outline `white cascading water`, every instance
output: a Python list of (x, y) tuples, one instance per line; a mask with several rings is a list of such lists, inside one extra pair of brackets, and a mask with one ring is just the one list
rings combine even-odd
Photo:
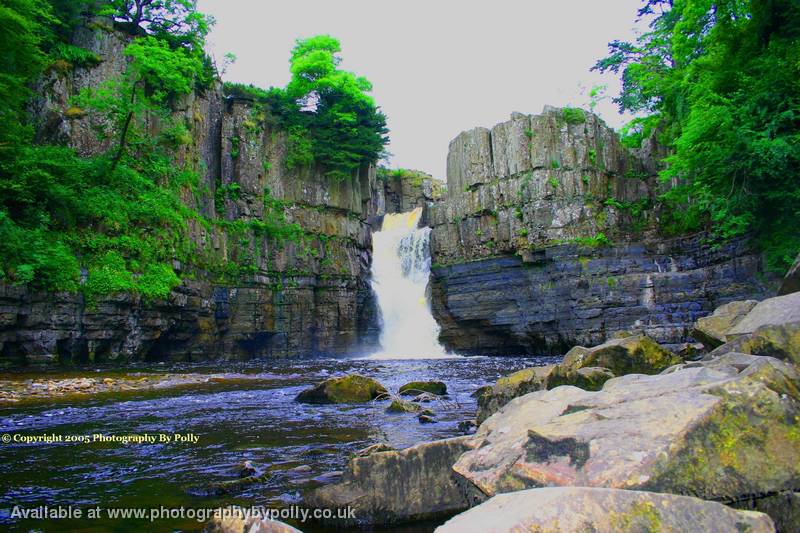
[(376, 294), (383, 321), (380, 339), (382, 351), (369, 358), (374, 359), (423, 359), (451, 357), (438, 342), (439, 327), (432, 315), (426, 292), (430, 271), (431, 262), (429, 250), (430, 228), (417, 228), (423, 209), (417, 208), (410, 212), (385, 215), (381, 230), (373, 234), (372, 288)]

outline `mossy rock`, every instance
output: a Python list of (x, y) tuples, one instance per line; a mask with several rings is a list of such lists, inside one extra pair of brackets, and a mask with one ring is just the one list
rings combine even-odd
[(294, 399), (301, 403), (324, 404), (353, 403), (364, 403), (388, 395), (386, 388), (374, 379), (355, 374), (329, 379), (309, 389), (303, 391)]
[(734, 301), (719, 307), (714, 311), (712, 315), (698, 319), (694, 326), (691, 334), (696, 339), (702, 343), (708, 349), (713, 349), (725, 343), (727, 332), (737, 324), (755, 307), (758, 302), (754, 300), (747, 300), (743, 301)]
[(411, 395), (415, 396), (425, 392), (441, 396), (447, 394), (447, 389), (446, 384), (440, 381), (415, 381), (413, 382), (407, 383), (400, 387), (399, 394), (404, 395)]
[(407, 401), (400, 399), (393, 399), (390, 405), (387, 407), (386, 412), (393, 413), (418, 413), (422, 412), (424, 408), (420, 404)]
[(671, 366), (683, 362), (680, 357), (662, 347), (652, 339), (642, 334), (622, 338), (614, 339), (595, 347), (581, 350), (571, 357), (572, 349), (561, 366), (568, 370), (575, 370), (586, 367), (600, 367), (608, 369), (617, 376), (635, 373), (642, 374), (656, 374)]
[(547, 389), (549, 390), (562, 385), (571, 385), (589, 391), (597, 391), (601, 390), (606, 381), (615, 377), (613, 373), (607, 368), (591, 367), (586, 367), (575, 370), (568, 370), (562, 367), (558, 367), (548, 376), (547, 385)]
[(485, 420), (514, 398), (533, 392), (546, 389), (548, 377), (557, 365), (547, 365), (536, 367), (526, 368), (500, 378), (493, 387), (478, 389), (482, 392), (478, 397), (478, 408), (477, 420), (479, 424)]
[(800, 366), (800, 322), (761, 327), (752, 333), (741, 336), (713, 350), (707, 357), (711, 359), (733, 352), (772, 357)]

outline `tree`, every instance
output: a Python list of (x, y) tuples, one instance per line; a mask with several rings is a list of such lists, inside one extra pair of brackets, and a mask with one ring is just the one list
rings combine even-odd
[(339, 179), (350, 178), (361, 165), (377, 162), (388, 140), (385, 115), (376, 107), (374, 100), (368, 93), (373, 89), (371, 83), (365, 78), (338, 68), (341, 62), (339, 41), (327, 35), (322, 35), (297, 41), (290, 58), (290, 69), (292, 77), (285, 90), (273, 90), (270, 94), (272, 107), (283, 120), (290, 134), (289, 164), (307, 164), (311, 159), (324, 166), (328, 174)]
[(609, 44), (610, 55), (596, 64), (596, 69), (621, 73), (623, 86), (617, 101), (621, 110), (649, 113), (652, 117), (640, 120), (640, 126), (658, 121), (662, 139), (673, 151), (661, 176), (673, 186), (664, 196), (666, 228), (677, 232), (708, 228), (720, 240), (751, 234), (766, 253), (769, 269), (784, 270), (800, 250), (800, 180), (796, 179), (800, 168), (800, 4), (792, 0), (647, 0), (637, 15), (650, 19), (650, 30), (633, 43), (616, 41)]
[(132, 35), (151, 35), (167, 41), (173, 46), (183, 46), (193, 50), (202, 51), (202, 46), (210, 28), (213, 23), (212, 18), (197, 11), (197, 0), (110, 0), (107, 6), (100, 10), (100, 14), (111, 16)]

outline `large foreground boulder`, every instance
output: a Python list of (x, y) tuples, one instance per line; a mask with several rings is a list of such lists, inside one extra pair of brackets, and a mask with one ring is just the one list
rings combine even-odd
[(317, 385), (298, 394), (295, 400), (302, 403), (324, 404), (339, 403), (364, 403), (384, 396), (388, 397), (388, 391), (376, 380), (356, 374), (328, 379)]
[(691, 335), (703, 344), (707, 349), (712, 350), (728, 341), (726, 337), (729, 330), (739, 323), (757, 304), (758, 302), (754, 300), (746, 300), (744, 301), (735, 301), (718, 307), (711, 315), (698, 319), (693, 328)]
[(729, 342), (717, 348), (708, 354), (707, 359), (712, 360), (728, 353), (742, 353), (773, 357), (781, 360), (789, 361), (800, 367), (800, 321), (791, 323), (776, 325), (768, 325), (758, 328), (754, 332), (740, 336)]
[(555, 487), (534, 489), (499, 495), (476, 507), (458, 515), (436, 529), (436, 533), (487, 533), (534, 532), (581, 533), (592, 532), (731, 532), (770, 533), (775, 531), (772, 520), (766, 515), (758, 512), (735, 510), (718, 503), (685, 496), (626, 490), (578, 487)]
[(777, 326), (800, 321), (800, 291), (787, 295), (767, 299), (760, 302), (739, 322), (727, 332), (727, 340), (729, 341), (743, 335), (751, 334), (760, 328), (771, 326)]
[(800, 254), (798, 254), (792, 266), (787, 273), (778, 291), (778, 295), (785, 295), (800, 291)]
[(427, 519), (462, 511), (468, 507), (468, 503), (458, 488), (451, 467), (459, 457), (473, 445), (470, 437), (459, 437), (421, 444), (399, 451), (383, 451), (351, 459), (341, 483), (322, 487), (308, 494), (305, 499), (307, 505), (316, 508), (340, 509), (348, 507), (352, 508), (356, 517), (355, 523), (342, 520), (329, 524), (338, 528), (376, 524), (387, 524)]
[(658, 376), (630, 375), (609, 380), (598, 393), (567, 386), (533, 393), (514, 399), (482, 424), (475, 434), (475, 448), (464, 453), (453, 467), (471, 501), (479, 502), (496, 494), (549, 485), (574, 485), (645, 490), (683, 494), (730, 503), (754, 495), (800, 489), (800, 402), (798, 392), (800, 377), (792, 366), (772, 358), (730, 354), (727, 361), (691, 363)]

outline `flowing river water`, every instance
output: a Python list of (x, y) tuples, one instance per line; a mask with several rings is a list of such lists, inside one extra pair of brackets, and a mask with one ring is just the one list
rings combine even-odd
[[(48, 372), (46, 379), (86, 377), (120, 380), (163, 374), (214, 378), (193, 380), (193, 384), (142, 391), (112, 392), (96, 395), (71, 395), (0, 406), (0, 434), (37, 435), (93, 435), (194, 434), (198, 442), (142, 443), (13, 443), (0, 445), (0, 529), (16, 531), (200, 531), (205, 526), (195, 520), (112, 520), (104, 513), (99, 520), (40, 520), (11, 518), (14, 506), (29, 509), (44, 505), (83, 508), (204, 508), (263, 505), (273, 509), (302, 504), (302, 493), (333, 479), (330, 473), (343, 470), (355, 451), (380, 441), (399, 449), (421, 442), (464, 434), (458, 424), (475, 416), (477, 402), (471, 395), (479, 388), (517, 369), (553, 362), (550, 358), (457, 357), (445, 353), (436, 340), (438, 330), (425, 295), (430, 262), (427, 250), (429, 230), (417, 228), (420, 212), (392, 215), (385, 223), (385, 232), (376, 233), (374, 285), (384, 319), (381, 351), (367, 359), (329, 359), (317, 358), (189, 365), (155, 364), (113, 369), (91, 369)], [(349, 373), (374, 377), (395, 393), (403, 383), (420, 380), (444, 380), (450, 393), (446, 400), (428, 405), (436, 412), (436, 423), (420, 424), (415, 415), (386, 413), (387, 401), (345, 405), (307, 405), (293, 401), (298, 392), (327, 378)], [(212, 488), (239, 478), (238, 468), (246, 460), (266, 475), (258, 481), (220, 493)], [(392, 529), (396, 532), (432, 531), (434, 524)], [(42, 375), (5, 374), (5, 380), (42, 379)], [(294, 523), (304, 531), (324, 531), (320, 526)]]

